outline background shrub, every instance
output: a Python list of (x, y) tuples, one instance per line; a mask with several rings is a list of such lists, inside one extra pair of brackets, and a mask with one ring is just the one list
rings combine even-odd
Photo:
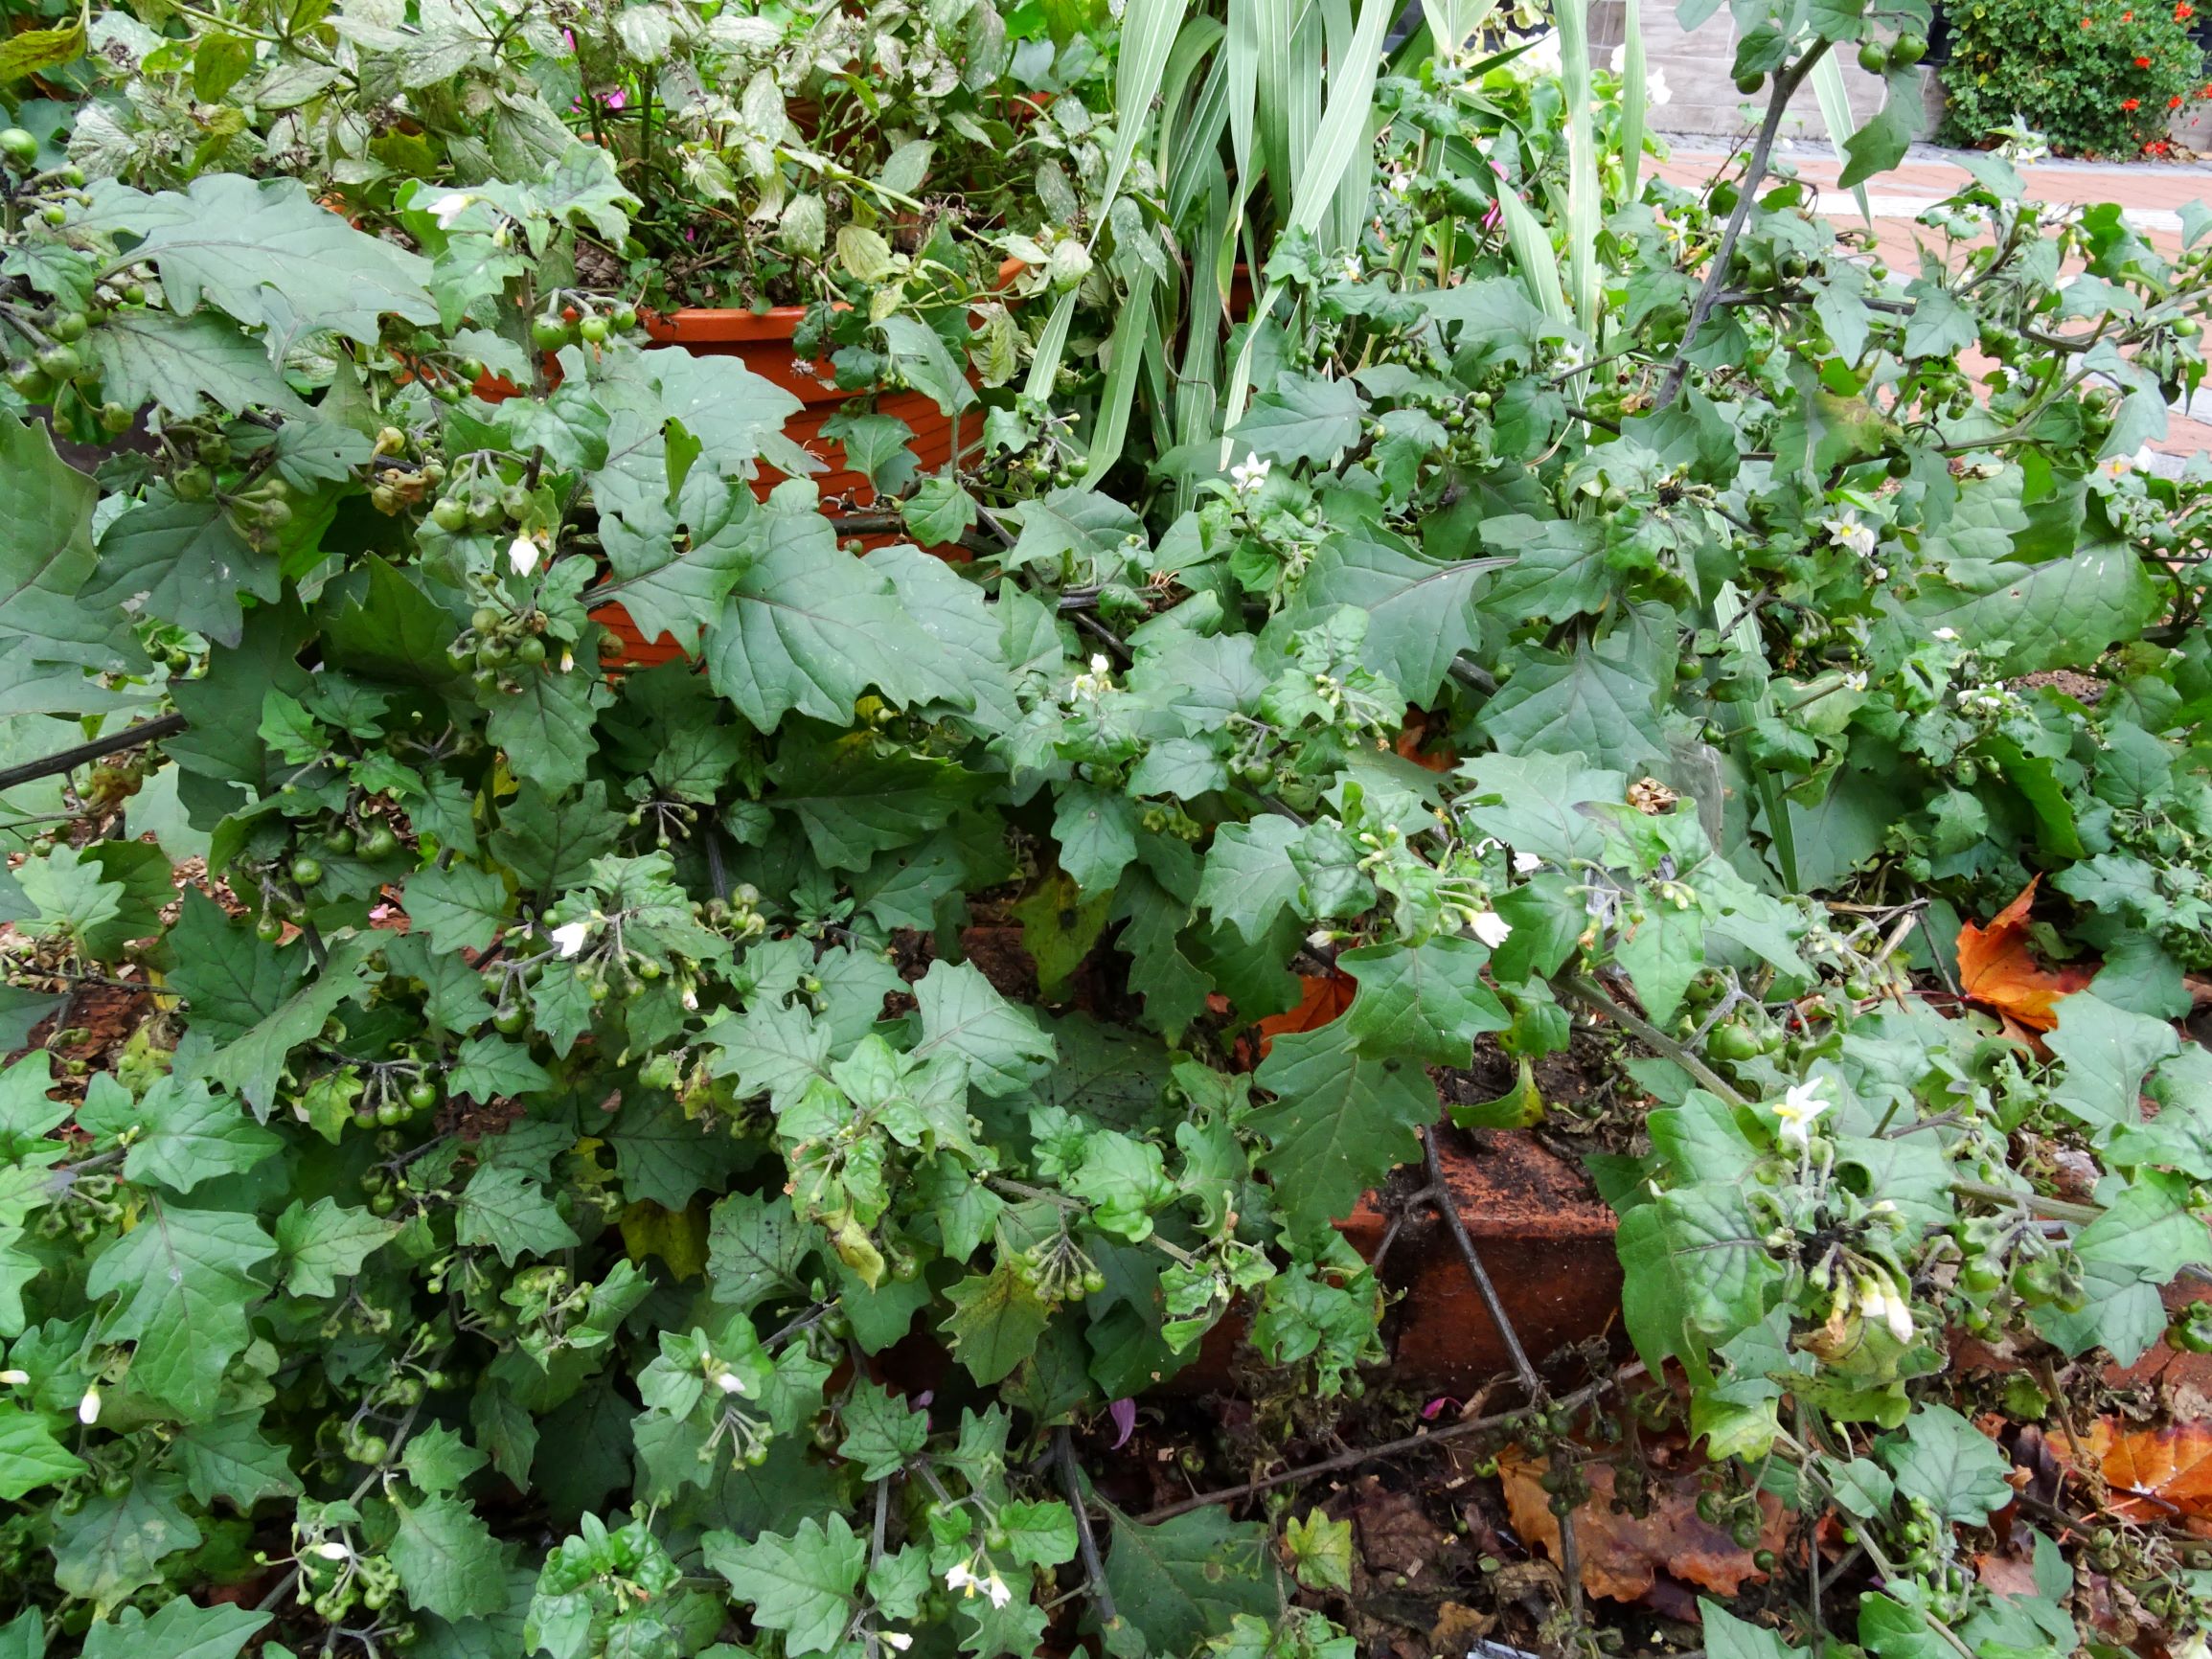
[(2195, 0), (1973, 0), (1951, 11), (1952, 49), (1943, 76), (1949, 101), (1945, 138), (1972, 144), (2018, 120), (2043, 134), (2055, 148), (2070, 153), (2132, 154), (2163, 138), (2172, 113), (2203, 92), (2204, 52), (2190, 34)]

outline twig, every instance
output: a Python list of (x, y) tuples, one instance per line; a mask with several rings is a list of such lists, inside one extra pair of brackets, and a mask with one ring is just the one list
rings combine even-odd
[(1518, 1379), (1533, 1400), (1544, 1398), (1544, 1383), (1526, 1354), (1458, 1212), (1456, 1201), (1445, 1181), (1438, 1149), (1435, 1125), (1423, 1131), (1430, 1201), (1445, 1221), (1504, 1342)]
[(1572, 995), (1615, 1021), (1646, 1044), (1681, 1066), (1699, 1081), (1732, 1106), (1747, 1104), (1746, 1098), (1686, 1048), (1613, 1000), (1590, 979), (1578, 977), (1568, 982), (1567, 989)]
[[(1532, 1403), (1507, 1412), (1463, 1420), (1439, 1429), (1424, 1429), (1412, 1435), (1371, 1447), (1356, 1449), (1323, 1461), (1230, 1488), (1198, 1494), (1147, 1512), (1139, 1519), (1150, 1524), (1217, 1504), (1232, 1503), (1282, 1487), (1343, 1471), (1427, 1447), (1509, 1426), (1525, 1420), (1543, 1407)], [(1633, 1362), (1611, 1378), (1590, 1385), (1552, 1401), (1553, 1406), (1573, 1409), (1590, 1403), (1610, 1389), (1644, 1374), (1645, 1367)]]
[(1791, 96), (1831, 44), (1823, 39), (1811, 48), (1796, 62), (1775, 73), (1768, 107), (1754, 143), (1744, 178), (1739, 182), (1737, 198), (1721, 239), (1712, 256), (1705, 280), (1693, 305), (1676, 353), (1653, 403), (1654, 411), (1668, 408), (1679, 394), (1690, 369), (1690, 354), (1703, 324), (1714, 309), (1725, 284), (1729, 261), (1769, 164), (1770, 153)]
[(1067, 1427), (1063, 1425), (1056, 1430), (1054, 1451), (1066, 1497), (1076, 1520), (1081, 1557), (1098, 1605), (1102, 1625), (1113, 1625), (1118, 1620), (1088, 1514)]
[(1110, 654), (1125, 668), (1133, 662), (1133, 657), (1126, 644), (1094, 617), (1083, 611), (1066, 612), (1079, 629), (1089, 634), (1106, 648)]
[(130, 726), (121, 731), (57, 753), (0, 771), (0, 792), (55, 773), (67, 772), (85, 762), (184, 732), (190, 723), (182, 713), (173, 713)]

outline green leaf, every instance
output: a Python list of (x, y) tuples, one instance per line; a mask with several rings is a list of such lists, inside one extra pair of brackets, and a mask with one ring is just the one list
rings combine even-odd
[(1108, 891), (1136, 853), (1136, 809), (1126, 794), (1072, 782), (1059, 788), (1054, 831), (1060, 867), (1075, 881), (1080, 895), (1086, 898)]
[(1004, 558), (1009, 571), (1038, 561), (1070, 561), (1079, 572), (1092, 565), (1117, 567), (1133, 541), (1141, 546), (1145, 538), (1142, 523), (1129, 508), (1099, 492), (1082, 489), (1058, 489), (1022, 505), (1020, 535)]
[(10, 527), (0, 550), (0, 633), (24, 634), (41, 640), (77, 638), (87, 625), (73, 599), (95, 569), (91, 521), (100, 491), (93, 479), (58, 459), (46, 424), (0, 415), (0, 520)]
[(1484, 705), (1479, 722), (1502, 752), (1515, 756), (1580, 754), (1601, 768), (1633, 775), (1671, 754), (1656, 711), (1656, 688), (1648, 674), (1599, 653), (1586, 645), (1578, 645), (1571, 656), (1531, 649), (1517, 666), (1512, 678)]
[(328, 1194), (317, 1199), (311, 1209), (296, 1198), (278, 1217), (274, 1227), (281, 1280), (286, 1291), (299, 1296), (328, 1297), (337, 1294), (337, 1280), (356, 1274), (367, 1258), (399, 1232), (399, 1222), (376, 1216), (366, 1208), (346, 1208)]
[(263, 1498), (297, 1498), (304, 1490), (289, 1466), (286, 1448), (269, 1442), (262, 1433), (262, 1412), (257, 1408), (190, 1423), (175, 1443), (178, 1461), (194, 1500), (204, 1507), (222, 1497), (243, 1513)]
[(66, 64), (83, 54), (87, 35), (84, 11), (78, 18), (60, 27), (24, 31), (8, 36), (0, 45), (0, 83), (6, 83)]
[(553, 1078), (531, 1057), (527, 1046), (490, 1033), (470, 1036), (462, 1046), (445, 1079), (449, 1093), (484, 1102), (536, 1092), (553, 1086)]
[(419, 1430), (406, 1443), (400, 1461), (409, 1479), (426, 1493), (443, 1494), (453, 1491), (489, 1462), (486, 1454), (468, 1445), (454, 1429), (441, 1423)]
[(1038, 1030), (1033, 1013), (1006, 1001), (972, 964), (953, 965), (939, 959), (914, 987), (924, 1036), (911, 1053), (917, 1062), (944, 1050), (956, 1053), (967, 1060), (970, 1084), (987, 1096), (1001, 1097), (1020, 1091), (1049, 1068), (1055, 1053), (1053, 1039)]
[(1029, 1282), (1016, 1273), (1010, 1262), (1001, 1259), (989, 1276), (968, 1276), (946, 1292), (955, 1310), (944, 1320), (942, 1329), (951, 1338), (955, 1354), (979, 1385), (989, 1387), (1001, 1381), (1033, 1353), (1048, 1321), (1049, 1310)]
[(147, 195), (105, 178), (94, 185), (87, 218), (100, 229), (127, 229), (141, 238), (132, 253), (155, 265), (171, 307), (181, 313), (196, 310), (205, 299), (248, 327), (266, 327), (276, 347), (286, 347), (316, 330), (332, 330), (369, 348), (377, 345), (386, 314), (418, 324), (436, 324), (439, 314), (427, 291), (428, 261), (393, 243), (355, 229), (342, 216), (324, 208), (294, 179), (253, 180), (236, 173), (203, 173), (183, 192)]
[(840, 725), (850, 723), (855, 699), (872, 684), (901, 707), (938, 696), (967, 708), (973, 702), (946, 666), (942, 650), (901, 603), (890, 577), (838, 551), (832, 531), (809, 500), (803, 513), (786, 505), (786, 485), (758, 518), (761, 554), (739, 580), (707, 635), (706, 657), (712, 686), (762, 732), (774, 731), (791, 711)]
[(510, 869), (526, 890), (551, 896), (583, 883), (594, 861), (615, 849), (625, 817), (608, 807), (605, 784), (595, 778), (574, 796), (566, 799), (536, 779), (525, 777), (515, 799), (503, 809), (500, 827), (489, 840), (492, 855)]
[(386, 1552), (412, 1604), (449, 1622), (503, 1612), (507, 1603), (503, 1553), (486, 1524), (467, 1502), (448, 1496), (432, 1496), (420, 1505), (395, 1503), (399, 1528)]
[(1695, 1383), (1709, 1382), (1708, 1352), (1759, 1321), (1780, 1270), (1765, 1251), (1764, 1237), (1734, 1190), (1717, 1182), (1675, 1190), (1622, 1214), (1615, 1243), (1626, 1278), (1623, 1299), (1625, 1325), (1639, 1355), (1649, 1367), (1677, 1356)]
[(1402, 1056), (1424, 1064), (1470, 1066), (1473, 1041), (1485, 1033), (1508, 1030), (1513, 1020), (1480, 976), (1491, 953), (1476, 941), (1440, 934), (1417, 946), (1373, 945), (1340, 953), (1336, 965), (1359, 982), (1359, 989), (1345, 1017), (1348, 1034), (1363, 1052), (1377, 1057)]
[(1894, 1476), (1900, 1496), (1924, 1502), (1940, 1521), (1980, 1526), (1991, 1512), (2009, 1504), (2015, 1495), (2006, 1478), (2012, 1465), (2005, 1453), (1957, 1412), (1939, 1404), (1923, 1404), (1914, 1409), (1900, 1434), (1887, 1438), (1878, 1448)]
[(1219, 827), (1208, 850), (1196, 900), (1197, 908), (1208, 911), (1219, 923), (1234, 928), (1246, 942), (1256, 943), (1267, 935), (1280, 912), (1299, 905), (1304, 884), (1289, 852), (1302, 839), (1301, 828), (1288, 818), (1269, 814), (1243, 824), (1231, 823)]
[(1112, 1511), (1111, 1542), (1106, 1576), (1119, 1612), (1139, 1629), (1152, 1654), (1188, 1655), (1209, 1637), (1223, 1635), (1239, 1613), (1274, 1622), (1279, 1606), (1278, 1575), (1272, 1567), (1268, 1529), (1258, 1523), (1231, 1523), (1222, 1509), (1209, 1507), (1150, 1526)]
[(855, 1534), (841, 1514), (832, 1512), (826, 1525), (810, 1515), (788, 1537), (769, 1532), (746, 1542), (726, 1532), (708, 1533), (700, 1542), (709, 1568), (723, 1575), (738, 1597), (753, 1605), (753, 1623), (764, 1629), (784, 1632), (784, 1650), (795, 1659), (811, 1652), (834, 1652), (840, 1643), (865, 1566), (866, 1541)]
[(248, 1341), (247, 1307), (262, 1293), (253, 1270), (275, 1254), (276, 1245), (252, 1216), (184, 1208), (151, 1194), (136, 1226), (107, 1248), (89, 1269), (85, 1293), (94, 1298), (118, 1296), (102, 1326), (104, 1340), (136, 1340), (130, 1376), (135, 1389), (189, 1420), (212, 1414), (225, 1368)]
[(276, 1087), (290, 1051), (314, 1035), (340, 1003), (365, 990), (363, 966), (376, 945), (374, 939), (356, 934), (330, 947), (318, 976), (306, 982), (251, 1030), (220, 1051), (206, 1066), (207, 1075), (229, 1087), (263, 1117), (274, 1103)]
[(944, 474), (933, 474), (924, 479), (901, 508), (908, 532), (925, 545), (954, 544), (976, 523), (977, 504), (956, 479)]
[(11, 1405), (0, 1409), (0, 1501), (12, 1502), (40, 1488), (61, 1484), (86, 1471), (87, 1466), (57, 1440), (44, 1416)]
[(1366, 405), (1353, 382), (1300, 374), (1283, 375), (1274, 389), (1253, 398), (1250, 409), (1232, 430), (1232, 435), (1258, 453), (1287, 463), (1301, 461), (1323, 462), (1358, 442)]
[(1072, 1560), (1078, 1550), (1078, 1535), (1072, 1510), (1059, 1499), (1038, 1502), (1017, 1501), (1007, 1503), (999, 1511), (999, 1523), (1009, 1534), (1009, 1551), (1016, 1562), (1025, 1566), (1054, 1566)]
[(1709, 1599), (1699, 1597), (1699, 1605), (1701, 1618), (1701, 1632), (1709, 1659), (1795, 1659), (1805, 1651), (1789, 1644), (1776, 1632), (1738, 1618)]
[(139, 1589), (160, 1580), (163, 1558), (200, 1544), (203, 1534), (180, 1505), (186, 1483), (179, 1474), (164, 1470), (141, 1470), (119, 1497), (95, 1493), (74, 1513), (59, 1517), (53, 1544), (55, 1584), (68, 1594), (93, 1602), (96, 1613), (104, 1613)]
[(1315, 626), (1347, 603), (1368, 614), (1368, 628), (1359, 655), (1363, 666), (1387, 678), (1410, 698), (1426, 703), (1443, 687), (1456, 655), (1473, 649), (1481, 636), (1474, 603), (1491, 573), (1513, 561), (1499, 557), (1444, 563), (1425, 557), (1396, 537), (1366, 526), (1354, 526), (1319, 550), (1300, 583), (1290, 612), (1294, 626)]
[(456, 1239), (461, 1244), (492, 1246), (509, 1267), (522, 1255), (542, 1255), (582, 1243), (538, 1182), (524, 1170), (502, 1165), (478, 1169), (456, 1205)]
[(202, 1607), (181, 1595), (167, 1602), (149, 1617), (137, 1607), (125, 1607), (117, 1621), (94, 1623), (84, 1633), (83, 1659), (237, 1659), (249, 1640), (268, 1623), (272, 1615), (225, 1602)]
[(1888, 75), (1882, 109), (1844, 142), (1847, 162), (1838, 177), (1837, 189), (1851, 189), (1897, 166), (1904, 157), (1915, 135), (1923, 101), (1919, 79), (1911, 68), (1900, 67)]
[(509, 898), (504, 880), (494, 873), (459, 863), (421, 870), (407, 879), (404, 894), (405, 908), (412, 926), (426, 933), (434, 948), (441, 953), (480, 952), (489, 946), (506, 921)]
[(110, 607), (165, 620), (235, 648), (240, 642), (243, 619), (240, 592), (273, 602), (280, 595), (283, 579), (275, 557), (254, 549), (238, 531), (225, 508), (214, 501), (187, 502), (159, 492), (146, 504), (129, 509), (109, 524), (100, 540), (98, 571), (82, 592), (81, 602), (97, 610)]
[(2130, 546), (2116, 542), (2092, 542), (2064, 557), (2034, 565), (1959, 559), (1944, 577), (1925, 576), (1909, 607), (1909, 637), (1918, 639), (1939, 627), (1952, 628), (1969, 648), (2001, 639), (2010, 642), (2010, 650), (1988, 661), (1991, 672), (2005, 676), (2091, 665), (2113, 642), (2133, 639), (2157, 610), (2159, 591)]
[(85, 346), (103, 381), (103, 396), (132, 409), (154, 403), (178, 418), (191, 419), (211, 403), (234, 418), (252, 407), (303, 418), (308, 412), (261, 344), (219, 317), (205, 312), (187, 316), (166, 309), (143, 307), (116, 308), (85, 337)]
[(126, 1153), (123, 1171), (129, 1181), (157, 1183), (182, 1194), (216, 1175), (241, 1173), (275, 1154), (284, 1144), (278, 1135), (256, 1123), (230, 1097), (214, 1095), (200, 1079), (182, 1081), (171, 1075), (155, 1081), (139, 1104), (144, 1132)]
[(682, 1103), (667, 1092), (651, 1091), (627, 1102), (607, 1139), (614, 1149), (623, 1193), (632, 1201), (646, 1200), (673, 1211), (684, 1211), (694, 1193), (704, 1188), (720, 1189), (732, 1172), (752, 1161), (752, 1149), (730, 1138), (725, 1120), (712, 1114), (687, 1118)]
[(715, 1204), (709, 1219), (707, 1277), (713, 1301), (747, 1310), (771, 1294), (799, 1289), (806, 1261), (820, 1239), (819, 1229), (798, 1220), (787, 1196), (766, 1197), (737, 1193)]
[(2052, 1092), (2053, 1102), (2099, 1131), (2137, 1124), (2143, 1119), (2139, 1102), (2142, 1079), (2153, 1066), (2179, 1052), (2179, 1041), (2167, 1022), (2116, 1008), (2085, 990), (2058, 1000), (2058, 1028), (2047, 1038), (2048, 1047), (2066, 1066), (2064, 1077)]
[(902, 1396), (896, 1396), (873, 1381), (862, 1377), (838, 1414), (845, 1432), (838, 1448), (839, 1455), (859, 1464), (862, 1480), (877, 1481), (900, 1469), (926, 1444), (929, 1430), (927, 1413), (910, 1408)]
[(564, 792), (583, 782), (586, 765), (597, 748), (591, 734), (597, 710), (613, 702), (613, 695), (596, 672), (580, 668), (565, 672), (542, 671), (522, 676), (516, 693), (492, 699), (487, 730), (491, 741), (505, 751), (514, 776), (554, 794)]
[(1356, 1042), (1346, 1022), (1338, 1020), (1311, 1031), (1278, 1035), (1254, 1080), (1277, 1098), (1274, 1104), (1252, 1114), (1250, 1127), (1272, 1144), (1259, 1160), (1285, 1215), (1309, 1235), (1350, 1213), (1361, 1193), (1380, 1182), (1394, 1167), (1422, 1155), (1415, 1130), (1440, 1114), (1435, 1090), (1418, 1060), (1368, 1054)]
[(832, 870), (864, 870), (876, 854), (919, 842), (944, 824), (979, 791), (986, 781), (948, 761), (904, 752), (882, 754), (871, 733), (855, 733), (820, 741), (808, 733), (787, 732), (768, 776), (777, 787), (768, 804), (796, 815), (819, 861)]

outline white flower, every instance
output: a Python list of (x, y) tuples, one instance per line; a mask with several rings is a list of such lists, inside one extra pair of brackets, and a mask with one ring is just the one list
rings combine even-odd
[(1356, 254), (1348, 254), (1344, 259), (1341, 275), (1344, 281), (1354, 283), (1361, 281), (1364, 274), (1360, 261)]
[(1540, 855), (1529, 852), (1516, 852), (1513, 861), (1514, 872), (1523, 875), (1530, 874), (1541, 868), (1543, 861)]
[(102, 1408), (102, 1398), (97, 1388), (88, 1388), (80, 1399), (77, 1414), (80, 1423), (89, 1427), (98, 1421)]
[(1819, 1098), (1820, 1081), (1816, 1079), (1806, 1083), (1791, 1085), (1783, 1102), (1771, 1107), (1780, 1124), (1779, 1139), (1784, 1146), (1805, 1148), (1808, 1144), (1811, 1125), (1828, 1109), (1828, 1102)]
[(2155, 459), (2154, 452), (2146, 445), (2141, 447), (2132, 456), (2116, 457), (2105, 464), (2107, 469), (2114, 476), (2122, 475), (2132, 470), (2151, 470)]
[(1647, 105), (1655, 107), (1671, 102), (1672, 91), (1666, 80), (1663, 67), (1653, 67), (1647, 73), (1646, 97)]
[(900, 1632), (884, 1632), (881, 1636), (881, 1641), (895, 1651), (904, 1652), (912, 1647), (914, 1639), (910, 1634)]
[(552, 929), (553, 942), (563, 958), (572, 958), (579, 954), (590, 934), (590, 923), (577, 920)]
[(566, 673), (572, 670), (574, 667), (574, 658), (572, 650), (564, 648), (560, 661), (559, 668), (559, 672)]
[(540, 551), (536, 543), (530, 537), (517, 535), (512, 542), (509, 551), (509, 560), (513, 573), (519, 577), (528, 577), (537, 564)]
[(742, 1378), (734, 1372), (723, 1372), (715, 1380), (719, 1390), (726, 1395), (741, 1395), (748, 1392)]
[(1526, 80), (1558, 76), (1562, 69), (1561, 47), (1557, 32), (1548, 32), (1533, 39), (1510, 66), (1511, 72), (1519, 80)]
[(22, 1369), (10, 1369), (0, 1372), (0, 1386), (19, 1387), (28, 1385), (31, 1380), (29, 1374)]
[(350, 1558), (352, 1553), (345, 1543), (333, 1539), (321, 1542), (313, 1547), (313, 1553), (325, 1560), (333, 1561), (341, 1561)]
[(1398, 196), (1403, 197), (1410, 193), (1414, 181), (1413, 174), (1407, 170), (1395, 168), (1389, 172), (1387, 181), (1389, 190)]
[(445, 193), (425, 205), (424, 209), (435, 218), (441, 229), (450, 229), (459, 216), (477, 200), (476, 196), (467, 193), (455, 192)]
[(1877, 545), (1877, 537), (1873, 527), (1860, 523), (1853, 508), (1845, 507), (1837, 516), (1822, 520), (1822, 525), (1836, 545), (1863, 557), (1871, 557)]
[(1953, 643), (1959, 638), (1957, 630), (1948, 626), (1933, 629), (1932, 636), (1935, 640), (1946, 643)]
[(1859, 1282), (1859, 1308), (1866, 1319), (1883, 1321), (1894, 1338), (1901, 1344), (1912, 1341), (1915, 1329), (1908, 1299), (1900, 1293), (1883, 1275), (1871, 1275)]
[(1003, 1608), (1012, 1600), (1012, 1591), (994, 1570), (990, 1576), (984, 1587), (993, 1608)]
[(946, 1576), (947, 1589), (963, 1590), (970, 1598), (981, 1582), (971, 1571), (971, 1561), (962, 1561), (947, 1569)]
[(1271, 470), (1271, 460), (1254, 454), (1232, 467), (1230, 476), (1235, 492), (1241, 496), (1248, 496), (1256, 493), (1264, 485)]
[(1478, 940), (1492, 949), (1500, 947), (1513, 931), (1512, 925), (1492, 909), (1474, 913), (1468, 924)]
[(1864, 693), (1868, 688), (1868, 675), (1862, 670), (1855, 670), (1844, 675), (1843, 686), (1852, 692)]
[(1110, 672), (1110, 659), (1103, 653), (1094, 653), (1089, 657), (1087, 666), (1090, 673), (1097, 676), (1105, 676)]

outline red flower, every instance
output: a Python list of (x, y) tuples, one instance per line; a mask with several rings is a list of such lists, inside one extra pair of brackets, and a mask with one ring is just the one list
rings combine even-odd
[(2182, 98), (2178, 95), (2174, 95), (2169, 102), (2169, 109), (2176, 109), (2180, 107), (2183, 102)]
[(2132, 10), (2123, 12), (2122, 17), (2122, 22), (2132, 22), (2133, 16)]
[(2138, 56), (2134, 60), (2135, 67), (2142, 69), (2151, 68), (2152, 60), (2148, 56)]
[(2194, 8), (2184, 0), (2175, 6), (2173, 15), (2176, 21), (2188, 21), (2194, 14)]
[(2139, 108), (2139, 100), (2131, 98), (2123, 101), (2120, 106), (2123, 111), (2132, 112)]

